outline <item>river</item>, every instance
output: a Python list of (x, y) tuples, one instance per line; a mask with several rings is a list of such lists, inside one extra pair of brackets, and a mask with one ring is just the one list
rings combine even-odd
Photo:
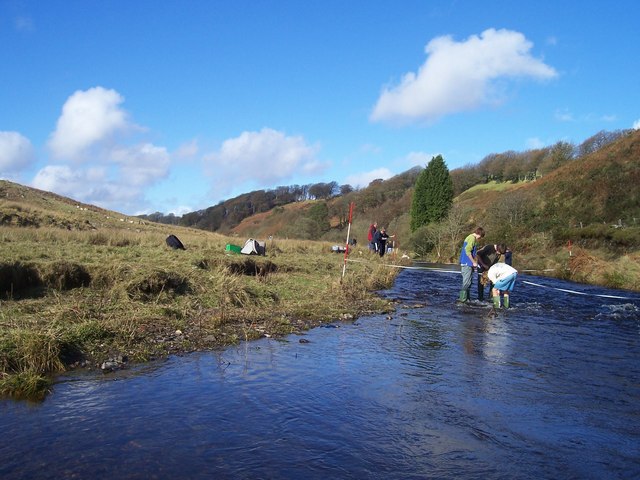
[(392, 288), (381, 293), (396, 303), (397, 312), (328, 325), (280, 340), (266, 338), (217, 351), (179, 356), (112, 374), (73, 373), (60, 378), (51, 394), (40, 404), (0, 400), (0, 479), (15, 479), (477, 479), (640, 479), (640, 294), (588, 286), (548, 278), (520, 275), (511, 298), (513, 307), (493, 315), (489, 306), (455, 306), (460, 280), (459, 273), (437, 268), (403, 269)]

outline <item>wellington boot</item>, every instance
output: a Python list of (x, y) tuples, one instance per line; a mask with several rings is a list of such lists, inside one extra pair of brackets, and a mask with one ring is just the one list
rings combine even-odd
[(500, 307), (500, 296), (498, 295), (492, 297), (493, 303), (494, 308), (499, 309)]
[(508, 309), (509, 307), (510, 309), (510, 300), (508, 295), (504, 295), (503, 300), (504, 308)]
[(459, 303), (463, 303), (467, 302), (468, 298), (468, 294), (467, 290), (461, 290), (457, 302)]

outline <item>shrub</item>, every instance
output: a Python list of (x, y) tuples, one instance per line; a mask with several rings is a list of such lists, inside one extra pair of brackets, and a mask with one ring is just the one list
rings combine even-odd
[(145, 301), (154, 300), (163, 293), (167, 293), (177, 295), (182, 295), (190, 292), (191, 288), (187, 279), (175, 273), (158, 270), (152, 272), (147, 276), (143, 278), (134, 280), (127, 286), (126, 290), (130, 298), (135, 299), (139, 299)]
[(0, 264), (0, 298), (9, 298), (23, 293), (27, 290), (41, 286), (42, 282), (39, 274), (36, 268), (32, 265), (16, 262), (11, 264)]
[(81, 265), (64, 261), (59, 261), (46, 266), (42, 275), (45, 284), (51, 288), (58, 290), (69, 290), (74, 288), (87, 287), (91, 281), (91, 277), (86, 268)]

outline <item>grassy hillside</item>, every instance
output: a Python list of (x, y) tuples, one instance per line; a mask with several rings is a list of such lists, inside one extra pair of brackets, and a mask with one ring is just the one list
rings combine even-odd
[(144, 221), (136, 217), (129, 217), (125, 215), (80, 202), (48, 192), (24, 186), (0, 179), (0, 226), (41, 227), (50, 227), (83, 231), (105, 229), (117, 231), (153, 231), (158, 232), (167, 231), (171, 227)]
[[(0, 394), (40, 399), (50, 387), (52, 374), (74, 368), (87, 368), (108, 371), (136, 362), (183, 352), (206, 349), (261, 337), (300, 332), (322, 322), (353, 318), (365, 312), (389, 310), (389, 305), (371, 292), (389, 286), (397, 272), (384, 266), (383, 260), (372, 256), (367, 264), (351, 263), (343, 280), (342, 275), (343, 256), (331, 253), (329, 243), (279, 239), (267, 242), (267, 256), (248, 256), (229, 253), (224, 247), (229, 243), (244, 244), (244, 240), (201, 230), (143, 222), (54, 195), (3, 181), (0, 187)], [(169, 233), (177, 234), (187, 250), (171, 250), (164, 242)], [(300, 295), (301, 290), (315, 295)]]

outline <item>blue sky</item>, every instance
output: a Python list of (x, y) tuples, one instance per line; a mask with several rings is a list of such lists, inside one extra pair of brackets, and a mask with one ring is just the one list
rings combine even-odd
[(577, 144), (601, 130), (640, 128), (640, 56), (636, 52), (639, 35), (640, 2), (634, 0), (563, 2), (547, 0), (530, 1), (424, 0), (407, 1), (191, 0), (0, 0), (0, 177), (131, 215), (156, 212), (181, 214), (215, 205), (220, 201), (252, 190), (331, 181), (363, 188), (373, 179), (394, 176), (441, 154), (450, 169), (477, 163), (489, 154), (511, 150), (522, 151), (565, 141)]

